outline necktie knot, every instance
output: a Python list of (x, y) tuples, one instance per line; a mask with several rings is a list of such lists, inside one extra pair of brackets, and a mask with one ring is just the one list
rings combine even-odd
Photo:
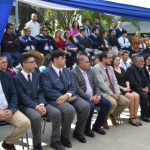
[(30, 76), (30, 74), (27, 75), (28, 79), (28, 83), (29, 81), (30, 86), (32, 86), (32, 82)]

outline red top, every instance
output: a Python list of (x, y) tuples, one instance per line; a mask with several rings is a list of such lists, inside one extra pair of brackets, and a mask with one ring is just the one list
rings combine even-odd
[(58, 49), (61, 48), (59, 49), (65, 50), (65, 47), (67, 47), (64, 41), (63, 40), (59, 40), (56, 38), (53, 39), (56, 41), (56, 42), (54, 46)]
[(12, 69), (8, 68), (7, 67), (6, 72), (10, 72), (10, 73), (13, 78), (16, 74), (14, 70)]

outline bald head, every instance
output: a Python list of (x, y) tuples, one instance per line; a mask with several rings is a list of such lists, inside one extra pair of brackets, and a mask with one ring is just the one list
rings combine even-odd
[(33, 13), (31, 16), (31, 20), (34, 22), (38, 21), (37, 20), (37, 14)]
[(83, 55), (79, 56), (77, 60), (77, 64), (80, 69), (84, 71), (87, 71), (90, 67), (90, 63), (88, 57), (84, 56), (86, 55)]

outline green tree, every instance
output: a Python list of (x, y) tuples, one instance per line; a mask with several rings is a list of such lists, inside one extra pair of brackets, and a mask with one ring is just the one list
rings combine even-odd
[(94, 25), (94, 19), (97, 18), (100, 20), (100, 23), (104, 30), (107, 30), (108, 27), (109, 29), (111, 21), (114, 20), (114, 16), (102, 13), (91, 11), (87, 10), (83, 10), (81, 13), (82, 18), (82, 22), (85, 22), (83, 21), (87, 19), (88, 21), (89, 19), (90, 25)]

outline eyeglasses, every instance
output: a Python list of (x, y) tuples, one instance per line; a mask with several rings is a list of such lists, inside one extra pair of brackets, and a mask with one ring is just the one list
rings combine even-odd
[(62, 34), (60, 33), (56, 33), (60, 35)]
[(48, 32), (48, 30), (44, 30), (42, 31)]
[(28, 63), (35, 64), (36, 62), (37, 61), (33, 61), (29, 62), (25, 62)]

